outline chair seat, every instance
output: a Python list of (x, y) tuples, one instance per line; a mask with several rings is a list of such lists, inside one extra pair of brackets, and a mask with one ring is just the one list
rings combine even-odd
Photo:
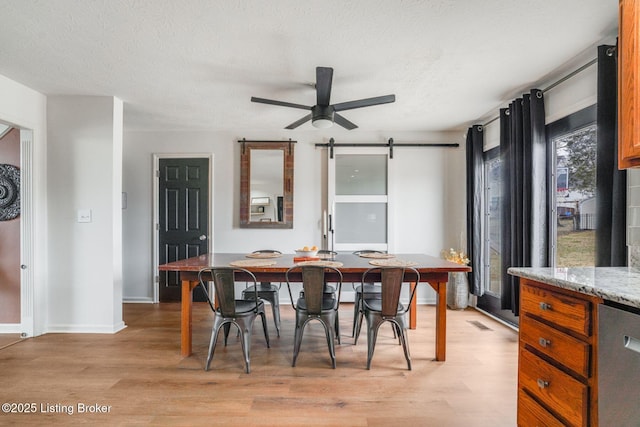
[[(371, 311), (381, 312), (382, 310), (382, 300), (380, 299), (373, 299), (365, 298), (363, 302), (364, 304), (365, 309), (367, 309)], [(398, 309), (397, 307), (398, 312), (404, 311), (405, 309), (404, 305), (400, 302), (398, 302)]]
[[(377, 286), (372, 284), (365, 284), (364, 287), (364, 293), (367, 294), (380, 294), (381, 292), (381, 286)], [(355, 287), (355, 292), (358, 293), (363, 293), (362, 286), (363, 285), (359, 285)]]
[(337, 291), (335, 286), (329, 284), (325, 284), (323, 292), (326, 294), (333, 294)]
[[(326, 284), (325, 283), (323, 290), (323, 298), (335, 298), (336, 288), (333, 286)], [(304, 298), (304, 290), (301, 290), (299, 294), (299, 298)]]
[[(237, 315), (247, 314), (255, 311), (256, 307), (256, 302), (253, 300), (235, 300), (236, 314)], [(260, 308), (265, 304), (260, 300), (257, 305)], [(220, 315), (220, 308), (215, 311)]]
[[(336, 299), (331, 297), (327, 297), (327, 295), (323, 298), (322, 307), (322, 311), (328, 311), (335, 310), (337, 304), (337, 300)], [(305, 312), (307, 308), (305, 298), (299, 298), (297, 301), (297, 307), (301, 310), (305, 310)]]
[[(260, 283), (255, 287), (258, 293), (259, 292), (279, 292), (279, 289), (277, 285), (274, 285), (270, 283)], [(253, 292), (254, 286), (250, 286), (243, 290), (244, 294), (245, 293)]]

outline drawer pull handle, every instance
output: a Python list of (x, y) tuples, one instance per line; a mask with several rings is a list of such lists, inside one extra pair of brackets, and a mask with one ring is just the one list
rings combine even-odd
[(640, 353), (640, 340), (631, 336), (627, 335), (624, 335), (624, 347), (635, 352)]
[(551, 341), (541, 337), (539, 339), (539, 345), (544, 348), (552, 346), (551, 345)]
[(549, 382), (542, 379), (537, 379), (537, 385), (542, 389), (543, 389), (549, 386)]
[(552, 307), (551, 304), (543, 302), (540, 302), (539, 305), (540, 309), (544, 311), (551, 310)]

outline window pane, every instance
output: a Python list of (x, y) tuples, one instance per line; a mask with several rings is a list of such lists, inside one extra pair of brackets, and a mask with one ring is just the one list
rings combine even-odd
[(553, 139), (556, 156), (556, 201), (555, 206), (556, 222), (555, 263), (556, 267), (591, 266), (595, 265), (596, 191), (596, 125), (591, 125)]
[(337, 155), (335, 159), (336, 182), (335, 180), (336, 195), (387, 195), (387, 155), (359, 155)]
[(335, 208), (335, 212), (337, 220), (335, 226), (336, 243), (387, 243), (387, 220), (386, 216), (387, 203), (336, 203)]
[(486, 227), (488, 263), (488, 285), (486, 290), (489, 294), (499, 298), (501, 297), (502, 276), (501, 257), (502, 195), (502, 171), (500, 158), (485, 162), (486, 184)]

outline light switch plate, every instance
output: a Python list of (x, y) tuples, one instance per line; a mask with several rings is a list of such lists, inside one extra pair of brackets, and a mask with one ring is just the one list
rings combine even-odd
[(80, 223), (90, 223), (92, 219), (91, 210), (92, 209), (78, 209), (77, 214), (77, 222)]

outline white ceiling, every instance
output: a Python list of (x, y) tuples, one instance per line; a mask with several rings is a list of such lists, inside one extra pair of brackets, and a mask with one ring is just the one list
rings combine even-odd
[[(332, 103), (395, 93), (395, 103), (342, 112), (344, 116), (365, 131), (430, 131), (462, 129), (498, 108), (511, 97), (566, 65), (567, 61), (617, 33), (617, 0), (328, 0), (318, 1), (280, 0), (3, 0), (0, 30), (0, 74), (45, 94), (112, 95), (124, 100), (126, 130), (279, 130), (307, 113), (302, 110), (250, 102), (251, 95), (307, 105), (315, 105), (315, 66), (334, 67)], [(313, 129), (309, 122), (298, 129)]]

